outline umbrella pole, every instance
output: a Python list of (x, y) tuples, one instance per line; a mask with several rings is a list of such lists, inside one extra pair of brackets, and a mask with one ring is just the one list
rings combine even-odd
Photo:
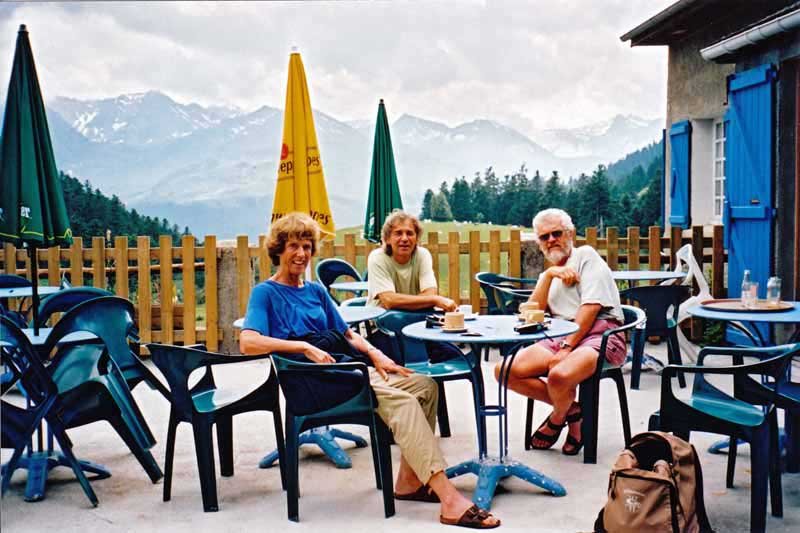
[(28, 250), (31, 264), (31, 271), (32, 277), (31, 281), (32, 285), (32, 301), (33, 311), (34, 335), (38, 336), (39, 332), (38, 317), (39, 298), (38, 291), (38, 264), (35, 244), (34, 246), (29, 246)]

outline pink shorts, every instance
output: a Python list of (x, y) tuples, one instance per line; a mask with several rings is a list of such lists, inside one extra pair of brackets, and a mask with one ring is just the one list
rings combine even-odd
[[(616, 320), (598, 319), (584, 337), (578, 344), (576, 348), (587, 346), (592, 348), (599, 352), (601, 345), (603, 333), (607, 330), (616, 328), (622, 325)], [(606, 361), (616, 366), (621, 365), (625, 360), (627, 352), (627, 348), (624, 332), (618, 334), (610, 335), (607, 343), (605, 357)], [(555, 353), (558, 351), (562, 338), (556, 338), (554, 339), (546, 339), (535, 344)]]

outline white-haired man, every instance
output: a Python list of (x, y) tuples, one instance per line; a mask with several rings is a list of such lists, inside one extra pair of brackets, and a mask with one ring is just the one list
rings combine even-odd
[[(536, 287), (529, 300), (555, 317), (573, 321), (579, 326), (576, 332), (561, 339), (547, 339), (521, 350), (517, 355), (509, 372), (509, 388), (528, 397), (552, 404), (553, 411), (530, 439), (534, 449), (546, 449), (552, 447), (558, 439), (564, 426), (569, 425), (567, 440), (561, 451), (567, 455), (577, 455), (582, 447), (580, 406), (575, 400), (577, 386), (594, 373), (603, 332), (621, 325), (624, 320), (618, 290), (608, 265), (591, 246), (573, 247), (574, 227), (571, 218), (565, 211), (558, 209), (544, 209), (533, 218), (533, 226), (540, 249), (551, 266), (540, 275)], [(621, 335), (611, 335), (606, 350), (606, 359), (613, 364), (622, 364), (626, 355), (626, 344)], [(499, 364), (494, 371), (499, 376)]]

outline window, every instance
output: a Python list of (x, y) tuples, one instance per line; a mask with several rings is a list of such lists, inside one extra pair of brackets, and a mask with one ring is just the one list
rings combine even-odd
[(712, 156), (713, 164), (712, 176), (713, 182), (713, 213), (715, 221), (722, 222), (723, 204), (725, 197), (725, 145), (727, 134), (727, 123), (720, 120), (714, 122), (713, 135), (713, 152)]

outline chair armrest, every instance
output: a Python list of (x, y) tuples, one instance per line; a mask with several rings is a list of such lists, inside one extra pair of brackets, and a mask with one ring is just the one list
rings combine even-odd
[(265, 359), (269, 359), (271, 354), (243, 355), (232, 355), (220, 354), (212, 352), (206, 352), (210, 357), (207, 358), (204, 364), (209, 365), (217, 365), (264, 360)]
[(777, 353), (784, 351), (789, 347), (786, 346), (778, 346), (774, 347), (754, 347), (750, 348), (736, 347), (705, 347), (701, 349), (698, 355), (697, 365), (702, 365), (704, 360), (707, 356), (723, 356), (727, 355), (732, 357), (735, 365), (742, 365), (744, 357), (752, 357), (762, 360), (773, 356)]
[(363, 383), (366, 387), (370, 387), (368, 368), (366, 364), (361, 362), (331, 363), (327, 363), (299, 362), (288, 359), (277, 354), (272, 354), (271, 357), (280, 379), (280, 374), (285, 372), (294, 373), (317, 374), (326, 373), (330, 371), (357, 371), (361, 373)]

